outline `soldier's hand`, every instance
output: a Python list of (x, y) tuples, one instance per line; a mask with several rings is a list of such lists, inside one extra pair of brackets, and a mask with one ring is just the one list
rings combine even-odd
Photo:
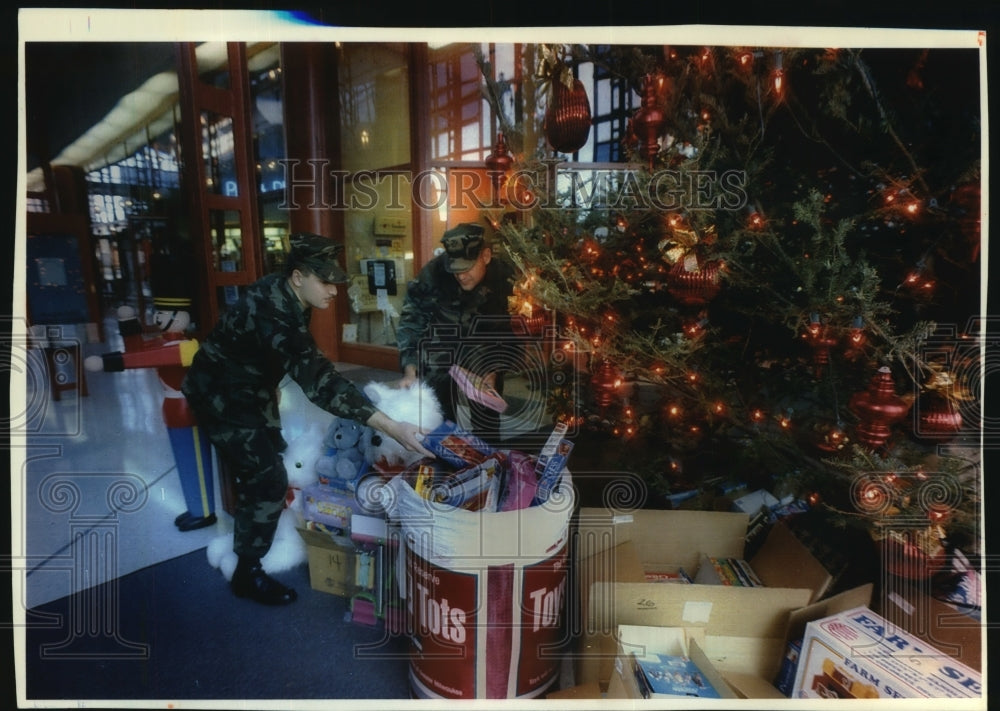
[(396, 441), (407, 450), (418, 453), (425, 457), (434, 458), (434, 454), (425, 448), (422, 443), (424, 432), (418, 425), (410, 423), (397, 421), (390, 418), (379, 410), (370, 418), (366, 424), (382, 432)]
[(404, 368), (403, 377), (398, 381), (397, 386), (402, 389), (407, 389), (417, 382), (417, 373), (415, 367), (411, 365), (409, 365)]

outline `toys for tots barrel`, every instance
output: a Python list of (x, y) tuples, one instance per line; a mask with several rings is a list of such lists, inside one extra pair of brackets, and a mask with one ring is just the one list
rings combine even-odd
[(400, 594), (405, 597), (410, 645), (410, 685), (414, 698), (455, 699), (533, 699), (556, 687), (560, 668), (559, 649), (564, 639), (564, 610), (569, 580), (567, 569), (570, 518), (574, 504), (569, 472), (564, 470), (561, 479), (546, 500), (508, 511), (489, 506), (472, 510), (447, 503), (445, 496), (421, 496), (405, 476), (390, 480), (393, 502), (389, 515), (400, 524), (405, 544)]

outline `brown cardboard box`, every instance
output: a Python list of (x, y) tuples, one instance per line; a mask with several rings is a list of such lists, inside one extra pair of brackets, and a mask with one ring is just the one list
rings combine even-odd
[[(716, 664), (722, 668), (723, 675), (739, 696), (745, 698), (786, 698), (773, 685), (789, 641), (802, 638), (808, 623), (855, 607), (870, 604), (873, 588), (871, 583), (847, 590), (794, 611), (789, 614), (783, 641), (780, 646), (780, 651), (776, 658), (768, 660), (760, 667), (764, 669), (764, 674), (751, 674), (730, 669), (724, 658), (715, 660)], [(725, 640), (719, 640), (718, 649), (724, 650), (726, 645)]]
[(299, 534), (307, 544), (308, 562), (311, 588), (343, 597), (350, 597), (361, 589), (356, 583), (357, 552), (350, 540), (342, 537), (333, 537), (321, 531), (298, 528)]
[[(808, 623), (862, 605), (871, 598), (872, 585), (868, 584), (844, 592), (795, 611), (789, 615), (783, 640), (780, 644), (765, 638), (732, 637), (707, 634), (704, 627), (682, 628), (684, 641), (700, 669), (718, 674), (725, 682), (730, 696), (744, 699), (787, 698), (772, 685), (789, 639), (801, 638)], [(660, 648), (677, 636), (679, 628), (653, 626), (645, 627), (623, 625), (619, 627), (616, 652), (607, 689), (607, 698), (637, 698), (638, 688), (628, 672), (624, 652), (626, 645), (633, 650), (639, 645), (646, 645), (653, 651), (674, 652)], [(745, 656), (755, 654), (760, 655), (759, 673), (746, 672)]]
[[(614, 635), (619, 625), (705, 628), (705, 654), (725, 657), (729, 670), (767, 679), (784, 650), (786, 626), (791, 612), (819, 599), (829, 587), (832, 577), (783, 524), (776, 524), (758, 553), (749, 562), (766, 587), (748, 587), (646, 582), (646, 573), (675, 571), (681, 567), (693, 578), (702, 555), (741, 558), (749, 517), (743, 513), (673, 510), (639, 510), (619, 515), (604, 509), (582, 508), (577, 519), (577, 577), (581, 606), (581, 643), (576, 661), (576, 677), (579, 682), (596, 681), (604, 687), (609, 683), (617, 647)], [(715, 643), (724, 638), (724, 649)]]

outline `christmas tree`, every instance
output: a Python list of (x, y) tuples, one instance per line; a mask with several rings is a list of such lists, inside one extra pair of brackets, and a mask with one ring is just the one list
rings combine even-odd
[[(511, 82), (494, 79), (483, 58), (484, 93), (500, 120), (504, 145), (487, 160), (497, 197), (487, 213), (519, 275), (512, 311), (553, 328), (551, 367), (567, 371), (545, 391), (552, 418), (570, 423), (619, 470), (638, 473), (651, 506), (720, 507), (726, 491), (762, 489), (820, 512), (837, 526), (855, 526), (932, 566), (947, 544), (977, 551), (980, 496), (977, 396), (981, 333), (979, 55), (975, 49), (912, 50), (542, 45), (528, 47), (520, 95), (538, 99), (519, 119), (509, 116)], [(635, 100), (621, 144), (623, 162), (595, 170), (568, 160), (586, 139), (590, 121), (586, 92), (574, 73), (585, 62), (629, 88)]]

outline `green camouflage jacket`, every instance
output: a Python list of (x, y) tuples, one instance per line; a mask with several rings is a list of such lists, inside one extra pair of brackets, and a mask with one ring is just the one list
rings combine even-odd
[(502, 347), (501, 342), (511, 334), (508, 300), (512, 293), (514, 271), (510, 264), (495, 255), (488, 265), (485, 277), (476, 288), (468, 292), (463, 291), (453, 275), (445, 271), (442, 257), (436, 257), (427, 263), (408, 285), (396, 332), (401, 371), (408, 365), (414, 365), (421, 372), (421, 354), (424, 367), (437, 365), (445, 368), (452, 362), (458, 362), (481, 374), (483, 369), (475, 367), (475, 361)]
[(333, 364), (318, 348), (309, 330), (311, 308), (303, 307), (282, 274), (272, 274), (247, 287), (241, 299), (224, 314), (195, 355), (181, 388), (196, 412), (205, 412), (235, 427), (280, 427), (277, 397), (277, 386), (286, 373), (299, 385), (309, 400), (330, 413), (364, 423), (377, 410), (355, 385), (338, 372)]

